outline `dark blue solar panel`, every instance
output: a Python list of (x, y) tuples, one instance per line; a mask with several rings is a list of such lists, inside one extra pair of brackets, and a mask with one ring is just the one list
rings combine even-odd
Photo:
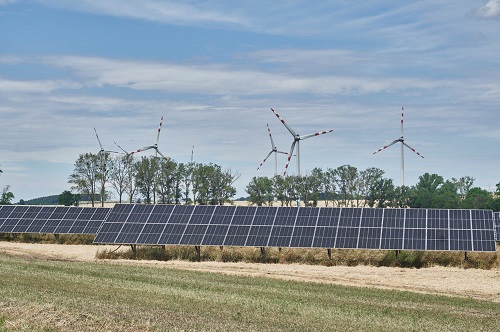
[(496, 245), (494, 237), (494, 222), (492, 219), (491, 211), (483, 210), (471, 210), (472, 236), (472, 245), (474, 251), (496, 251)]
[(172, 212), (169, 220), (168, 223), (179, 224), (186, 224), (188, 223), (195, 208), (195, 206), (191, 205), (176, 205)]
[(151, 210), (148, 219), (144, 222), (146, 223), (139, 236), (137, 240), (137, 244), (156, 244), (160, 242), (160, 239), (169, 220), (172, 213), (175, 208), (175, 205), (155, 205), (153, 209)]
[(320, 208), (317, 224), (317, 226), (336, 227), (337, 227), (342, 209), (340, 208)]
[(408, 228), (404, 230), (403, 249), (410, 250), (426, 250), (426, 229)]
[(307, 248), (312, 247), (315, 231), (315, 227), (307, 226), (295, 226), (290, 244), (290, 247), (305, 248)]
[(405, 224), (405, 228), (408, 229), (425, 229), (426, 227), (426, 220), (427, 210), (425, 209), (406, 209)]
[(109, 213), (105, 221), (99, 229), (96, 236), (94, 240), (95, 243), (121, 243), (116, 241), (117, 237), (120, 233), (126, 221), (136, 205), (134, 204), (116, 204)]
[(219, 246), (294, 247), (381, 249), (494, 251), (493, 212), (484, 210), (385, 209), (355, 208), (321, 208), (265, 207), (204, 206), (143, 206), (137, 207), (119, 206), (112, 210), (96, 236), (96, 243), (105, 243), (103, 239), (112, 243), (173, 244)]
[(247, 241), (248, 236), (250, 232), (251, 226), (249, 225), (231, 225), (228, 229), (227, 234), (224, 240), (224, 246), (245, 246)]
[[(217, 206), (215, 210), (212, 215), (210, 222), (206, 230), (205, 235), (202, 240), (202, 245), (215, 246), (220, 246), (224, 245), (226, 236), (228, 232), (233, 216), (237, 208), (234, 206)], [(227, 244), (233, 246), (244, 245), (244, 241), (243, 244)], [(227, 242), (231, 242), (230, 238)]]
[(318, 248), (335, 248), (335, 241), (338, 228), (334, 227), (318, 226), (316, 228), (312, 246)]
[(391, 250), (389, 249), (398, 250), (403, 247), (403, 237), (405, 221), (405, 213), (406, 209), (384, 209), (383, 215), (382, 230), (380, 246), (380, 250), (381, 249)]
[(172, 245), (179, 244), (181, 238), (184, 233), (185, 229), (187, 225), (186, 223), (182, 224), (178, 223), (168, 223), (165, 227), (163, 232), (159, 239), (158, 244), (167, 245)]
[(42, 228), (43, 228), (48, 219), (57, 208), (58, 207), (54, 207), (44, 206), (39, 212), (36, 217), (36, 220), (27, 228), (26, 233), (40, 233)]
[(207, 229), (210, 222), (216, 206), (207, 206), (197, 205), (191, 215), (191, 217), (182, 237), (179, 242), (179, 244), (188, 245), (200, 245), (202, 241)]
[(357, 248), (364, 249), (378, 249), (380, 245), (382, 231), (382, 227), (384, 211), (383, 209), (379, 209), (363, 208), (362, 213), (360, 224), (360, 229), (359, 236), (357, 244)]
[(341, 248), (350, 249), (357, 248), (362, 213), (362, 209), (354, 208), (342, 208), (340, 213), (339, 224), (335, 244), (335, 248)]

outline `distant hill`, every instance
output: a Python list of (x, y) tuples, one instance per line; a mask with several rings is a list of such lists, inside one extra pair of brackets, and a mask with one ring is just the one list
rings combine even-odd
[(57, 205), (58, 203), (58, 199), (59, 195), (50, 195), (52, 196), (48, 196), (27, 200), (21, 200), (17, 203), (15, 204), (24, 205)]
[[(50, 195), (52, 196), (48, 196), (36, 198), (28, 200), (21, 200), (17, 203), (14, 204), (19, 205), (58, 205), (58, 201), (59, 195)], [(90, 201), (90, 197), (86, 195), (82, 195), (81, 201)], [(99, 199), (99, 195), (96, 195), (96, 200), (98, 203)]]

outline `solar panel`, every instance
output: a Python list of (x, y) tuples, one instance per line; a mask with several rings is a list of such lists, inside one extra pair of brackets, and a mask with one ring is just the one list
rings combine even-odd
[(499, 241), (500, 241), (500, 212), (495, 212), (494, 215), (495, 215), (496, 229), (496, 240)]
[(230, 246), (361, 249), (487, 251), (495, 251), (495, 243), (494, 216), (491, 210), (404, 209), (339, 208), (227, 206), (151, 205), (128, 205), (115, 206), (98, 232), (94, 243), (147, 244), (169, 244), (202, 246)]
[[(70, 207), (38, 206), (10, 206), (4, 207), (0, 210), (0, 232), (9, 233), (34, 233), (57, 234), (96, 234), (98, 229), (102, 224), (111, 209), (107, 208), (92, 208)], [(93, 216), (97, 212), (100, 217), (94, 218)], [(86, 216), (82, 217), (83, 210), (87, 213)]]

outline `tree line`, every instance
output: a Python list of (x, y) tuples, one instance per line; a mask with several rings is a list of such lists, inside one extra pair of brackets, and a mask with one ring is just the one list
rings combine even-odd
[[(500, 181), (496, 186), (495, 193), (474, 186), (475, 179), (470, 176), (445, 180), (441, 175), (426, 173), (420, 176), (418, 182), (412, 186), (395, 186), (392, 179), (386, 177), (383, 170), (373, 167), (362, 170), (350, 165), (343, 165), (339, 167), (325, 169), (315, 168), (303, 176), (295, 176), (253, 177), (246, 187), (249, 203), (256, 205), (272, 205), (291, 206), (299, 204), (303, 206), (317, 206), (320, 200), (326, 206), (421, 208), (473, 209), (478, 208), (500, 211)], [(170, 158), (151, 156), (142, 156), (139, 160), (130, 155), (112, 155), (106, 152), (96, 154), (90, 153), (81, 154), (75, 163), (75, 169), (69, 178), (74, 194), (65, 191), (59, 198), (64, 201), (77, 204), (79, 197), (88, 197), (94, 206), (95, 202), (100, 202), (103, 207), (105, 200), (115, 197), (120, 204), (125, 201), (132, 203), (137, 202), (152, 203), (221, 205), (233, 199), (236, 194), (234, 182), (240, 177), (239, 173), (216, 164), (188, 163), (179, 163)]]
[(496, 191), (492, 193), (486, 190), (474, 186), (475, 179), (470, 176), (445, 180), (441, 175), (426, 173), (422, 175), (414, 186), (395, 186), (393, 180), (384, 176), (385, 172), (377, 168), (371, 168), (360, 170), (350, 165), (344, 165), (334, 169), (330, 168), (323, 170), (319, 168), (315, 168), (305, 176), (294, 176), (254, 177), (246, 187), (250, 203), (257, 205), (268, 205), (279, 204), (283, 206), (291, 206), (300, 200), (304, 206), (317, 206), (319, 200), (323, 201), (326, 206), (364, 207), (425, 208), (464, 209), (491, 209), (495, 211), (500, 211), (500, 181), (496, 186)]
[[(68, 181), (72, 186), (72, 191), (80, 195), (89, 195), (93, 207), (97, 200), (104, 206), (104, 202), (109, 198), (115, 195), (120, 203), (127, 201), (131, 203), (136, 202), (172, 204), (205, 204), (222, 205), (236, 195), (236, 188), (232, 185), (240, 177), (239, 173), (212, 163), (206, 164), (191, 162), (186, 164), (177, 162), (172, 159), (154, 156), (143, 156), (137, 160), (132, 155), (114, 156), (106, 152), (101, 152), (97, 154), (89, 153), (81, 154), (75, 163), (75, 168)], [(72, 199), (66, 193), (67, 199)]]

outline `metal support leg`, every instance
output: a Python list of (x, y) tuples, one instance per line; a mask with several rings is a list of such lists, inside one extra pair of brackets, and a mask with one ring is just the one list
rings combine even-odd
[(329, 247), (327, 250), (328, 257), (331, 261), (331, 250)]
[(131, 248), (134, 254), (135, 256), (137, 251), (136, 244), (131, 244)]
[(199, 246), (195, 246), (195, 248), (197, 255), (198, 261), (202, 260), (201, 259), (201, 247)]
[(260, 247), (261, 255), (263, 258), (265, 255), (265, 247)]

